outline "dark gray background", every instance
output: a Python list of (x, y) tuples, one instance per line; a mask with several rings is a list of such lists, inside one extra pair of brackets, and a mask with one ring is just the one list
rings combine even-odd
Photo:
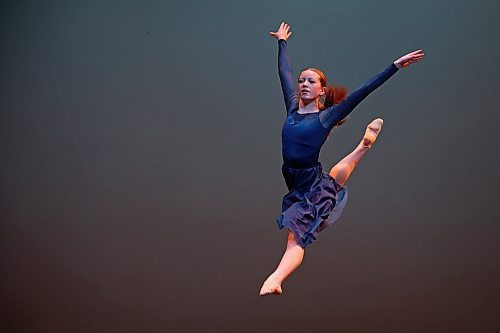
[[(98, 1), (3, 1), (0, 5), (0, 189), (1, 325), (4, 332), (339, 332), (496, 332), (500, 331), (499, 120), (500, 2), (494, 1)], [(276, 220), (285, 188), (281, 175), (280, 134), (284, 111), (276, 66), (277, 42), (266, 35), (284, 20), (291, 24), (293, 33), (288, 45), (296, 73), (307, 65), (322, 68), (332, 82), (354, 89), (398, 57), (417, 48), (424, 48), (425, 60), (401, 71), (359, 106), (344, 126), (335, 130), (322, 151), (321, 162), (328, 169), (358, 144), (367, 123), (378, 115), (386, 119), (382, 135), (349, 181), (350, 201), (341, 219), (308, 248), (303, 266), (285, 283), (282, 297), (257, 297), (262, 282), (276, 266), (284, 248), (286, 232), (277, 230)]]

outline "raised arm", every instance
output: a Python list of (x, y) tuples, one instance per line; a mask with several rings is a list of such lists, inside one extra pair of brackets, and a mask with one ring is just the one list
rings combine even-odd
[(278, 68), (281, 85), (285, 104), (287, 112), (289, 114), (292, 103), (293, 98), (297, 96), (296, 92), (294, 88), (295, 86), (292, 75), (292, 71), (290, 59), (288, 55), (287, 48), (287, 40), (292, 33), (288, 24), (282, 22), (277, 32), (270, 32), (269, 34), (277, 39), (278, 39)]
[(343, 119), (363, 100), (372, 92), (379, 87), (397, 72), (399, 68), (408, 66), (409, 64), (419, 61), (424, 55), (422, 50), (417, 50), (406, 55), (398, 59), (381, 72), (368, 80), (362, 86), (358, 88), (350, 94), (348, 96), (344, 101), (325, 110), (322, 116), (322, 122), (323, 126), (330, 129), (334, 127), (337, 123)]

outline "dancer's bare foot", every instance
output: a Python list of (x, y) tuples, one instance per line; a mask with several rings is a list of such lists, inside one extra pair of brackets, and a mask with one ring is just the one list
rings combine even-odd
[(378, 118), (374, 120), (367, 126), (362, 142), (363, 146), (367, 148), (371, 148), (371, 147), (376, 140), (378, 135), (380, 132), (383, 124), (383, 120), (380, 118)]
[(271, 277), (269, 277), (263, 284), (260, 291), (260, 296), (270, 295), (268, 294), (280, 295), (282, 292), (281, 284), (277, 281), (275, 280)]

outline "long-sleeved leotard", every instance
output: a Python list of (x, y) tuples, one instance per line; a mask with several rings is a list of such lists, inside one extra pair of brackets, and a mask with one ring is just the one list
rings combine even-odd
[(303, 114), (296, 112), (299, 107), (299, 97), (295, 90), (295, 83), (292, 77), (291, 65), (286, 46), (286, 41), (282, 39), (278, 41), (279, 46), (278, 59), (279, 74), (287, 113), (287, 118), (283, 126), (282, 133), (282, 151), (284, 164), (289, 167), (294, 168), (305, 168), (310, 167), (318, 163), (320, 150), (332, 128), (349, 114), (361, 101), (398, 71), (398, 68), (392, 64), (354, 91), (343, 101), (335, 105), (315, 113)]

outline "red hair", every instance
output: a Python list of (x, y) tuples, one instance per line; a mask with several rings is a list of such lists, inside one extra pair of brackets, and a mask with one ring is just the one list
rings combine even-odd
[[(327, 84), (327, 80), (325, 74), (320, 70), (316, 68), (308, 68), (304, 70), (310, 70), (314, 72), (319, 75), (320, 79), (321, 86), (326, 88), (326, 92), (324, 96), (320, 101), (320, 106), (318, 107), (322, 110), (339, 103), (343, 101), (347, 96), (347, 92), (348, 92), (346, 88), (342, 86), (332, 86)], [(343, 119), (336, 124), (341, 125), (346, 121)]]

